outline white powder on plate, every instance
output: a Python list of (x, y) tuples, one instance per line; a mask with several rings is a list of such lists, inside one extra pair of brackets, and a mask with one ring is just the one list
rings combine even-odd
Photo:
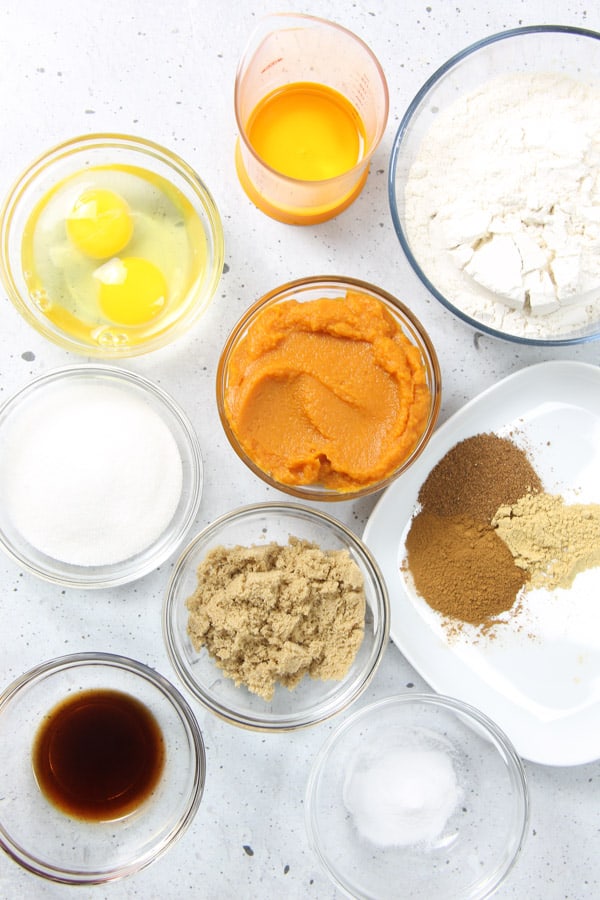
[(7, 423), (6, 436), (0, 455), (0, 490), (6, 512), (17, 532), (37, 550), (64, 563), (82, 566), (102, 566), (116, 564), (145, 550), (164, 532), (176, 511), (182, 491), (182, 463), (176, 440), (162, 418), (142, 400), (113, 385), (81, 383), (55, 384), (28, 400), (22, 410)]
[(442, 750), (399, 747), (387, 751), (372, 759), (359, 761), (346, 776), (343, 792), (344, 803), (352, 815), (356, 828), (365, 839), (379, 846), (406, 846), (423, 842), (432, 843), (441, 835), (446, 824), (462, 797), (462, 790), (459, 786), (451, 759)]
[(561, 74), (539, 73), (508, 75), (489, 81), (473, 93), (457, 100), (435, 120), (423, 140), (408, 176), (405, 192), (406, 233), (415, 258), (433, 285), (455, 306), (474, 319), (497, 329), (521, 336), (551, 338), (570, 334), (600, 319), (600, 82), (586, 83)]

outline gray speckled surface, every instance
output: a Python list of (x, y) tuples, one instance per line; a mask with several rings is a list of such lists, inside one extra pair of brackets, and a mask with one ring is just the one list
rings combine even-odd
[[(275, 495), (246, 470), (229, 449), (218, 420), (214, 400), (214, 372), (220, 346), (244, 308), (266, 290), (295, 276), (337, 272), (373, 281), (407, 301), (426, 325), (440, 355), (444, 381), (442, 421), (470, 398), (505, 375), (535, 361), (566, 358), (600, 363), (600, 345), (556, 350), (517, 347), (480, 336), (445, 312), (423, 289), (402, 256), (391, 223), (387, 200), (387, 163), (397, 124), (416, 90), (446, 58), (473, 41), (504, 28), (548, 22), (600, 29), (598, 5), (581, 0), (508, 0), (496, 5), (473, 2), (381, 2), (344, 4), (339, 0), (313, 0), (304, 11), (334, 19), (359, 33), (377, 54), (388, 78), (391, 104), (388, 126), (363, 193), (346, 213), (323, 226), (293, 229), (268, 219), (251, 206), (238, 184), (234, 169), (233, 81), (238, 57), (257, 16), (273, 8), (262, 0), (217, 4), (203, 0), (53, 0), (8, 0), (0, 5), (0, 109), (3, 133), (0, 166), (0, 194), (30, 160), (56, 142), (89, 131), (125, 131), (162, 142), (184, 157), (204, 178), (220, 208), (225, 230), (227, 267), (211, 308), (193, 332), (169, 348), (123, 364), (156, 380), (184, 406), (195, 424), (205, 455), (205, 491), (197, 526), (242, 503), (267, 499)], [(309, 898), (331, 900), (338, 896), (311, 854), (304, 831), (303, 792), (312, 758), (333, 726), (332, 722), (297, 734), (270, 736), (233, 729), (194, 705), (206, 742), (208, 774), (203, 803), (191, 828), (163, 859), (149, 869), (119, 883), (77, 892), (88, 900), (132, 898)], [(173, 561), (130, 587), (103, 592), (65, 591), (36, 580), (3, 556), (0, 560), (0, 687), (45, 658), (79, 650), (110, 649), (145, 661), (176, 681), (162, 644), (160, 614), (164, 589)], [(527, 842), (518, 863), (496, 896), (505, 900), (586, 900), (600, 895), (600, 761), (566, 770), (527, 764), (532, 810)], [(46, 369), (78, 360), (37, 336), (4, 300), (0, 306), (0, 401)], [(0, 858), (0, 899), (71, 898), (74, 890), (35, 879), (2, 854)], [(394, 692), (427, 687), (392, 644), (363, 702)], [(337, 505), (334, 513), (361, 532), (375, 500)], [(284, 0), (277, 9), (298, 9)]]

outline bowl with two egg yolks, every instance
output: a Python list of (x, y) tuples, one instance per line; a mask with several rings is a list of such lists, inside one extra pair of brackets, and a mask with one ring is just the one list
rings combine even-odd
[(58, 146), (34, 162), (11, 188), (0, 216), (1, 241), (0, 274), (14, 306), (37, 331), (64, 348), (90, 356), (109, 358), (133, 356), (165, 346), (192, 326), (211, 302), (222, 272), (224, 255), (222, 227), (218, 210), (206, 186), (187, 163), (163, 147), (139, 138), (115, 135), (94, 135), (74, 139)]

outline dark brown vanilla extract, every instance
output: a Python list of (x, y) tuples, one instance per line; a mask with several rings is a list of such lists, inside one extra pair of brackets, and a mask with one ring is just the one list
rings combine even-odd
[(102, 689), (84, 691), (66, 699), (51, 710), (36, 734), (33, 750), (33, 767), (40, 789), (58, 809), (70, 816), (91, 821), (101, 821), (122, 818), (140, 806), (150, 795), (159, 781), (164, 765), (164, 741), (159, 725), (150, 710), (134, 697), (118, 691)]

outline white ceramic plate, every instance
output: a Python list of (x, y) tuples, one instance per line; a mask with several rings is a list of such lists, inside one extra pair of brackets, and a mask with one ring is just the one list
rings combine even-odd
[(414, 667), (435, 690), (477, 706), (503, 728), (522, 757), (538, 763), (563, 766), (580, 764), (600, 758), (600, 567), (579, 573), (571, 589), (533, 590), (524, 595), (520, 613), (507, 615), (505, 623), (495, 628), (493, 638), (482, 636), (475, 628), (465, 625), (456, 637), (449, 635), (441, 617), (415, 591), (409, 574), (400, 571), (405, 554), (405, 537), (416, 509), (418, 491), (434, 465), (460, 440), (483, 431), (510, 437), (526, 449), (548, 493), (561, 493), (568, 503), (600, 503), (600, 367), (566, 360), (537, 364), (513, 374), (469, 402), (438, 429), (416, 463), (384, 492), (369, 518), (363, 537), (381, 566), (391, 596), (391, 638)]

